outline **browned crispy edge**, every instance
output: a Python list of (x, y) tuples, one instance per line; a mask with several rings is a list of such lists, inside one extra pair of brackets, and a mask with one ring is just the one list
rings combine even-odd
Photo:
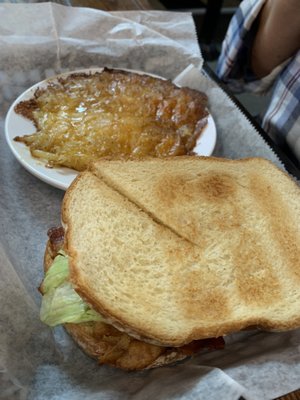
[[(198, 101), (202, 106), (202, 115), (199, 116), (199, 120), (187, 149), (189, 153), (193, 154), (193, 149), (196, 143), (207, 123), (207, 118), (209, 114), (207, 108), (208, 98), (206, 94), (200, 91), (186, 87), (179, 87), (170, 80), (152, 76), (146, 74), (139, 74), (134, 72), (109, 68), (105, 68), (100, 72), (75, 72), (66, 76), (57, 76), (56, 81), (50, 81), (48, 87), (58, 84), (63, 84), (68, 81), (78, 77), (83, 77), (92, 78), (95, 76), (99, 76), (103, 73), (118, 74), (130, 76), (135, 76), (139, 77), (141, 81), (146, 79), (151, 80), (160, 81), (163, 86), (171, 86), (175, 89), (188, 93), (193, 99)], [(38, 123), (34, 117), (34, 112), (38, 107), (37, 99), (39, 96), (47, 91), (47, 87), (45, 88), (37, 88), (31, 99), (22, 101), (15, 106), (14, 111), (18, 114), (32, 121), (36, 129), (38, 129)], [(13, 140), (22, 142), (22, 136), (16, 136)]]

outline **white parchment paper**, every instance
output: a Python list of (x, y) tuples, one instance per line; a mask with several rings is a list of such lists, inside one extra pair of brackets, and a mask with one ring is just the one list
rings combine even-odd
[(33, 84), (47, 77), (69, 70), (101, 66), (138, 69), (174, 79), (181, 84), (203, 90), (208, 94), (211, 112), (217, 125), (218, 141), (215, 154), (231, 158), (262, 156), (282, 167), (282, 163), (224, 92), (213, 82), (201, 73), (202, 62), (192, 18), (189, 14), (152, 11), (107, 13), (90, 9), (66, 7), (49, 3), (36, 4), (0, 4), (0, 11), (0, 278), (1, 319), (0, 334), (0, 398), (7, 399), (155, 399), (238, 399), (242, 396), (246, 399), (270, 399), (300, 387), (300, 332), (275, 333), (249, 332), (228, 336), (225, 350), (205, 353), (178, 365), (146, 372), (128, 373), (107, 367), (100, 367), (79, 350), (62, 328), (50, 329), (39, 321), (40, 296), (37, 289), (42, 277), (42, 267), (47, 228), (60, 224), (60, 208), (63, 192), (40, 181), (19, 165), (9, 150), (4, 137), (4, 123), (6, 112), (15, 98)]

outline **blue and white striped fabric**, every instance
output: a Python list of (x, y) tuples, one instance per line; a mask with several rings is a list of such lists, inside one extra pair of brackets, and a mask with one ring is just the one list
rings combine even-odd
[(266, 0), (243, 0), (231, 21), (225, 38), (223, 43), (221, 55), (218, 61), (217, 74), (221, 80), (228, 84), (231, 90), (235, 92), (250, 91), (256, 93), (265, 94), (268, 90), (272, 90), (272, 96), (266, 112), (262, 119), (262, 127), (279, 145), (287, 143), (300, 162), (300, 49), (293, 57), (278, 67), (267, 76), (259, 80), (252, 73), (249, 60), (249, 52), (256, 28), (257, 17)]

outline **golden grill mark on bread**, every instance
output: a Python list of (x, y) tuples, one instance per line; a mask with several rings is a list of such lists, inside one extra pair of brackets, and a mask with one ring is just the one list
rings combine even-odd
[[(237, 187), (228, 174), (213, 171), (209, 172), (197, 173), (191, 171), (190, 176), (187, 174), (173, 174), (171, 175), (166, 172), (154, 183), (154, 196), (161, 204), (160, 208), (164, 207), (163, 212), (165, 220), (169, 220), (172, 224), (171, 228), (192, 243), (202, 246), (208, 245), (207, 240), (207, 236), (203, 233), (208, 226), (213, 226), (213, 228), (225, 232), (229, 230), (234, 230), (239, 228), (242, 214), (243, 212), (236, 199)], [(205, 219), (199, 219), (199, 208), (198, 204), (203, 201), (210, 212), (206, 213)], [(224, 218), (223, 206), (222, 202), (228, 211), (228, 217)], [(178, 212), (178, 207), (179, 203), (184, 212)], [(152, 214), (157, 216), (157, 212)]]
[(235, 184), (233, 184), (232, 179), (228, 174), (212, 172), (208, 173), (204, 172), (196, 176), (191, 175), (190, 180), (186, 174), (169, 176), (167, 172), (160, 177), (155, 189), (158, 198), (167, 206), (175, 205), (177, 201), (184, 202), (188, 202), (192, 199), (199, 199), (199, 196), (207, 198), (210, 201), (225, 201), (233, 196), (236, 190)]
[(215, 171), (201, 175), (195, 183), (195, 189), (193, 186), (192, 190), (200, 196), (204, 196), (210, 201), (227, 201), (233, 197), (236, 191), (236, 184), (232, 180), (232, 176), (224, 173)]
[(185, 196), (184, 189), (185, 181), (184, 176), (178, 175), (174, 176), (170, 176), (168, 173), (164, 173), (163, 175), (159, 177), (155, 190), (157, 198), (162, 202), (165, 207), (171, 207), (171, 208), (175, 205), (179, 198), (184, 201)]
[(188, 88), (179, 88), (170, 81), (129, 72), (104, 69), (103, 72), (72, 74), (50, 82), (46, 88), (37, 89), (32, 99), (22, 102), (16, 106), (15, 111), (34, 122), (38, 132), (34, 134), (16, 137), (15, 140), (28, 145), (33, 156), (47, 160), (49, 166), (65, 166), (80, 171), (85, 170), (91, 162), (102, 157), (109, 156), (120, 158), (149, 156), (162, 157), (169, 155), (191, 154), (200, 135), (207, 122), (207, 95)]
[[(220, 280), (217, 272), (205, 267), (201, 268), (197, 267), (197, 270), (191, 271), (185, 271), (177, 276), (173, 276), (173, 283), (174, 287), (181, 288), (178, 295), (179, 299), (178, 303), (181, 309), (181, 312), (188, 318), (194, 319), (200, 316), (207, 321), (212, 322), (217, 321), (219, 317), (225, 318), (230, 315), (228, 304), (228, 300), (225, 294), (220, 289)], [(199, 291), (199, 283), (205, 278), (205, 287), (202, 287)]]
[(236, 267), (234, 270), (234, 277), (241, 301), (248, 305), (252, 305), (255, 307), (267, 307), (272, 303), (274, 304), (280, 300), (282, 295), (281, 290), (281, 285), (279, 281), (279, 276), (274, 273), (274, 269), (272, 265), (272, 261), (266, 254), (262, 245), (257, 240), (257, 236), (252, 232), (248, 232), (245, 228), (240, 234), (237, 239), (233, 262)]
[[(271, 239), (278, 245), (274, 247), (274, 258), (277, 251), (280, 253), (280, 256), (285, 258), (289, 272), (300, 282), (300, 259), (299, 255), (300, 249), (300, 242), (296, 240), (299, 235), (300, 227), (297, 223), (294, 215), (289, 209), (288, 204), (280, 199), (277, 186), (272, 186), (262, 177), (257, 174), (254, 174), (250, 182), (253, 194), (263, 214), (267, 219), (270, 227)], [(298, 203), (298, 207), (300, 208), (300, 203)]]
[(174, 246), (170, 246), (168, 250), (168, 255), (170, 259), (170, 261), (176, 265), (176, 263), (184, 263), (184, 262), (188, 255), (192, 261), (196, 263), (199, 258), (199, 253), (200, 255), (199, 249), (192, 244), (187, 241), (182, 241), (182, 245), (180, 248), (176, 245), (179, 243), (174, 243)]

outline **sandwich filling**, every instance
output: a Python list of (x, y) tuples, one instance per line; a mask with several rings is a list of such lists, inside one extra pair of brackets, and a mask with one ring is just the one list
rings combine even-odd
[(94, 321), (104, 321), (101, 315), (89, 307), (89, 306), (78, 294), (74, 289), (68, 280), (69, 276), (68, 257), (64, 251), (60, 249), (51, 266), (48, 270), (42, 283), (40, 289), (43, 294), (40, 312), (40, 317), (43, 322), (52, 327), (60, 324), (69, 323), (78, 323)]

